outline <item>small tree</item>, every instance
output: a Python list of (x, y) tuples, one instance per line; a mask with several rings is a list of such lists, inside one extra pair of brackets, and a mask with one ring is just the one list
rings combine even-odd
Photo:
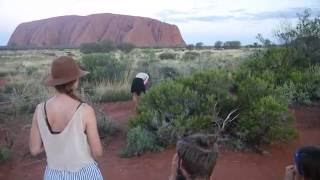
[(216, 49), (220, 49), (222, 46), (223, 42), (221, 41), (216, 41), (214, 46)]
[(262, 34), (258, 33), (256, 37), (257, 41), (258, 39), (264, 47), (270, 47), (271, 45), (271, 41), (269, 39), (265, 39)]
[(196, 42), (196, 47), (197, 49), (201, 49), (202, 48), (204, 44), (202, 42), (198, 42), (197, 44)]
[(126, 53), (128, 53), (132, 51), (135, 47), (135, 45), (130, 43), (120, 43), (122, 44), (118, 44), (117, 47), (118, 49)]
[(194, 49), (194, 45), (193, 44), (189, 44), (189, 46), (188, 44), (186, 48), (189, 50), (193, 50)]
[(225, 47), (223, 48), (232, 49), (237, 49), (241, 48), (241, 42), (239, 41), (226, 41), (223, 46)]

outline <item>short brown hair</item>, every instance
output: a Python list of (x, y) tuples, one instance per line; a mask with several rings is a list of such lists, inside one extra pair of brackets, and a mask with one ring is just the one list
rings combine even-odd
[(218, 149), (215, 138), (213, 141), (213, 137), (202, 134), (195, 134), (187, 137), (183, 138), (177, 142), (177, 152), (179, 157), (182, 161), (183, 168), (187, 171), (191, 178), (198, 178), (196, 177), (209, 178), (211, 175), (214, 167), (218, 156)]

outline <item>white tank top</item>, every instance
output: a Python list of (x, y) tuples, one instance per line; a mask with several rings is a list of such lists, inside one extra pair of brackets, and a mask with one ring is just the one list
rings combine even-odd
[(41, 138), (42, 139), (47, 159), (47, 166), (52, 169), (70, 171), (74, 172), (79, 170), (84, 167), (94, 162), (94, 160), (92, 157), (90, 148), (88, 143), (86, 134), (84, 132), (84, 123), (82, 117), (82, 108), (83, 104), (77, 109), (72, 118), (68, 123), (64, 130), (57, 134), (53, 134), (51, 133), (47, 124), (45, 112), (44, 107), (44, 103), (42, 103), (37, 106), (37, 117)]

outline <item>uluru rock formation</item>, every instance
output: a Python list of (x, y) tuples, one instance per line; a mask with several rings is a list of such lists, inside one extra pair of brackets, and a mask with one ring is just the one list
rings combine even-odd
[(97, 14), (86, 16), (74, 16), (76, 15), (55, 17), (47, 19), (34, 21), (20, 24), (15, 30), (9, 40), (8, 45), (27, 46), (52, 47), (77, 47), (84, 43), (97, 42), (97, 41), (110, 40), (116, 43), (131, 43), (139, 47), (154, 47), (152, 46), (162, 47), (185, 46), (185, 43), (177, 26), (162, 22), (157, 20), (144, 17), (121, 15), (107, 13), (105, 14)]

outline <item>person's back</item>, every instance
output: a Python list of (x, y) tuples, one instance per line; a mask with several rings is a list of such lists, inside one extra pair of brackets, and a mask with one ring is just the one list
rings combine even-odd
[(85, 131), (83, 115), (84, 117), (84, 111), (87, 105), (76, 101), (68, 97), (62, 96), (57, 96), (46, 102), (39, 104), (37, 110), (37, 118), (40, 132), (47, 158), (48, 167), (52, 169), (60, 170), (77, 171), (86, 166), (94, 162), (93, 158), (92, 158)]
[[(43, 84), (50, 86), (54, 86), (56, 90), (56, 95), (52, 98), (38, 105), (34, 114), (30, 136), (30, 151), (32, 155), (36, 155), (45, 150), (47, 158), (47, 166), (45, 172), (44, 179), (84, 179), (99, 180), (103, 179), (100, 171), (95, 160), (97, 157), (102, 155), (102, 148), (98, 133), (95, 115), (94, 111), (92, 107), (81, 101), (73, 92), (78, 85), (78, 78), (84, 76), (86, 72), (80, 70), (72, 59), (64, 57), (60, 57), (54, 61), (52, 71), (57, 73), (46, 78)], [(60, 69), (65, 69), (61, 73)], [(73, 71), (75, 73), (69, 73)]]

